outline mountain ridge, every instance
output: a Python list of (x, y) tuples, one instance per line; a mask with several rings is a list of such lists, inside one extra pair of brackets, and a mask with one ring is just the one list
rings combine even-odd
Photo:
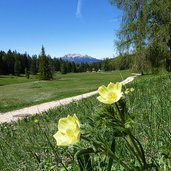
[(83, 55), (74, 53), (70, 53), (68, 54), (63, 56), (62, 59), (66, 61), (73, 62), (78, 64), (83, 63), (88, 63), (101, 62), (102, 60), (92, 57), (88, 55)]

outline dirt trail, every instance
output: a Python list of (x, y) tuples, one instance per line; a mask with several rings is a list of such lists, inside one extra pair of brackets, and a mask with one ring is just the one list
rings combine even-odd
[[(44, 103), (37, 105), (32, 106), (17, 110), (4, 113), (0, 113), (0, 123), (5, 123), (5, 122), (9, 123), (13, 121), (16, 121), (25, 117), (37, 114), (39, 114), (43, 112), (48, 111), (50, 109), (60, 106), (68, 104), (72, 102), (81, 100), (82, 99), (87, 98), (96, 94), (97, 94), (97, 91), (92, 91), (94, 92), (91, 92), (76, 96), (67, 98), (60, 100)], [(134, 76), (131, 76), (121, 82), (124, 85), (134, 80), (135, 77), (139, 75), (140, 74), (134, 74)]]

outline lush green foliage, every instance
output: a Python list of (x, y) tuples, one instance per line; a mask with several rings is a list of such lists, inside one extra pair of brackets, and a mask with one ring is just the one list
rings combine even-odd
[[(123, 53), (133, 51), (136, 55), (136, 59), (134, 63), (133, 67), (143, 73), (145, 71), (152, 68), (152, 71), (156, 69), (156, 64), (158, 67), (162, 59), (167, 57), (163, 53), (159, 48), (165, 49), (164, 53), (168, 53), (168, 47), (170, 47), (171, 35), (171, 4), (170, 0), (115, 0), (111, 0), (112, 4), (114, 4), (123, 11), (122, 21), (121, 28), (118, 34), (118, 40), (116, 43), (119, 51)], [(153, 54), (152, 51), (154, 52), (157, 46), (157, 49), (155, 54)], [(155, 56), (157, 52), (157, 57)], [(155, 66), (153, 65), (155, 62)]]
[(54, 76), (54, 80), (48, 81), (42, 81), (36, 80), (34, 76), (31, 76), (29, 80), (23, 77), (18, 77), (8, 76), (0, 77), (0, 86), (1, 84), (0, 93), (0, 112), (8, 111), (26, 106), (37, 104), (44, 102), (50, 101), (81, 94), (95, 90), (102, 84), (106, 84), (111, 81), (115, 82), (116, 81), (120, 81), (124, 79), (130, 75), (130, 71), (116, 71), (112, 72), (100, 72), (72, 73), (64, 75), (58, 73)]
[(126, 70), (131, 69), (133, 68), (133, 64), (135, 60), (135, 54), (124, 54), (122, 55), (121, 55), (117, 57), (110, 59), (107, 58), (102, 61), (102, 69), (106, 71), (119, 70)]
[[(73, 155), (75, 152), (72, 147), (57, 147), (53, 136), (57, 129), (57, 123), (60, 117), (65, 117), (69, 114), (72, 115), (76, 113), (81, 123), (81, 127), (88, 127), (87, 123), (91, 124), (91, 118), (102, 106), (95, 97), (91, 97), (91, 98), (70, 104), (50, 111), (41, 115), (34, 116), (34, 117), (25, 119), (16, 123), (8, 124), (2, 124), (0, 127), (0, 170), (8, 171), (19, 170), (59, 170), (63, 168), (74, 171), (78, 170), (78, 164)], [(171, 167), (171, 156), (170, 152), (171, 142), (171, 130), (170, 126), (171, 122), (171, 105), (170, 107), (171, 99), (170, 100), (171, 92), (171, 75), (164, 75), (160, 76), (143, 76), (138, 78), (135, 82), (127, 86), (132, 87), (136, 90), (129, 94), (127, 100), (129, 114), (134, 114), (135, 123), (132, 130), (135, 136), (142, 144), (145, 151), (146, 158), (148, 162), (152, 158), (154, 162), (158, 164), (161, 170), (165, 168), (170, 171)], [(123, 145), (123, 142), (118, 139), (116, 149), (117, 147), (117, 154), (126, 162), (132, 162), (132, 165), (136, 165), (135, 158), (127, 152)], [(93, 162), (94, 170), (106, 170), (108, 158), (101, 154), (95, 158)], [(115, 162), (112, 167), (113, 170), (122, 170), (122, 167)], [(103, 129), (99, 130), (95, 127), (94, 132), (103, 132)], [(79, 145), (86, 146), (85, 145), (82, 140)], [(106, 140), (109, 135), (106, 134)]]

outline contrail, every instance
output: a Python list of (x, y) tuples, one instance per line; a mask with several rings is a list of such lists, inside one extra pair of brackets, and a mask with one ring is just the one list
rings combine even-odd
[(76, 16), (76, 17), (80, 18), (82, 15), (81, 14), (82, 0), (78, 0), (77, 3)]

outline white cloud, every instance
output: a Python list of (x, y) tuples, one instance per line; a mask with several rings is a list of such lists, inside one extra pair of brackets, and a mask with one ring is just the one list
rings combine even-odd
[(108, 21), (112, 22), (120, 22), (122, 20), (122, 16), (118, 16), (114, 18)]
[(76, 16), (76, 17), (81, 18), (82, 16), (81, 12), (82, 4), (82, 0), (78, 0), (77, 3)]

